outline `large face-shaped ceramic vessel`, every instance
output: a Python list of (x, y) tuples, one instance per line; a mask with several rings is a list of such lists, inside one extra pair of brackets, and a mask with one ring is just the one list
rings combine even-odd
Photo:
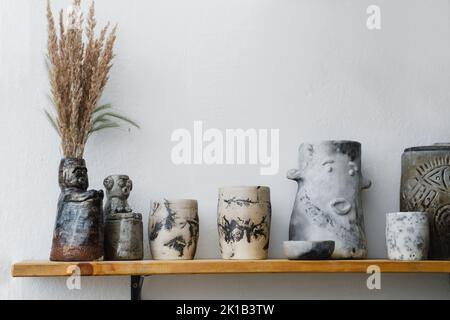
[(288, 178), (298, 182), (298, 189), (290, 224), (289, 237), (291, 241), (335, 241), (335, 250), (332, 259), (360, 258), (367, 258), (367, 253), (363, 214), (361, 200), (361, 190), (371, 187), (370, 181), (363, 178), (361, 172), (361, 144), (353, 141), (326, 141), (314, 144), (302, 144), (299, 149), (299, 169), (294, 169), (288, 172)]
[(402, 159), (401, 202), (401, 211), (427, 211), (430, 215), (430, 229), (431, 233), (429, 259), (442, 259), (446, 260), (450, 259), (450, 144), (438, 144), (433, 146), (416, 147), (405, 150)]

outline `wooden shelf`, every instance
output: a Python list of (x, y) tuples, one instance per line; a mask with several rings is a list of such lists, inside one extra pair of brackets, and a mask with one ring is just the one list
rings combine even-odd
[(342, 260), (308, 261), (268, 260), (203, 260), (181, 261), (160, 261), (150, 260), (148, 261), (96, 262), (59, 262), (37, 261), (27, 261), (14, 264), (12, 270), (12, 277), (62, 277), (71, 275), (73, 271), (73, 266), (79, 266), (82, 276), (140, 276), (186, 274), (244, 274), (267, 273), (366, 273), (369, 266), (374, 265), (380, 267), (381, 272), (392, 273), (450, 273), (450, 261), (428, 261), (404, 262), (385, 260)]

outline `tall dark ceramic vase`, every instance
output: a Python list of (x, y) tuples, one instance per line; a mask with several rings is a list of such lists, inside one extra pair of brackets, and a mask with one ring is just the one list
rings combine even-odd
[(430, 217), (430, 242), (429, 259), (450, 260), (450, 144), (436, 144), (436, 145), (417, 147), (406, 149), (402, 157), (401, 200), (401, 211), (424, 211), (429, 213)]
[(55, 261), (92, 261), (102, 259), (104, 255), (103, 214), (102, 204), (104, 195), (102, 191), (92, 190), (88, 191), (88, 178), (86, 165), (84, 159), (77, 159), (67, 158), (61, 160), (59, 168), (59, 184), (61, 189), (61, 193), (59, 197), (57, 209), (57, 216), (54, 231), (50, 260)]

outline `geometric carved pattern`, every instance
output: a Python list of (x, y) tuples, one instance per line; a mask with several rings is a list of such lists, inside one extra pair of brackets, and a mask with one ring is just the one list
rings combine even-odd
[(438, 197), (440, 192), (446, 193), (450, 193), (450, 157), (442, 157), (421, 165), (416, 169), (417, 175), (408, 181), (408, 193), (403, 195), (404, 199), (408, 202), (408, 207), (427, 209), (433, 206), (434, 200)]
[(450, 156), (436, 158), (428, 162), (417, 167), (415, 175), (406, 181), (406, 188), (403, 188), (402, 195), (402, 209), (409, 211), (428, 211), (431, 215), (431, 250), (430, 254), (433, 258), (438, 257), (445, 258), (449, 258), (450, 254), (450, 203), (446, 203), (450, 197)]

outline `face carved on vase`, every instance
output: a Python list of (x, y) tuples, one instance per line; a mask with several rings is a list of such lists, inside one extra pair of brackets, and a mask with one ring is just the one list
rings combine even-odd
[[(336, 148), (335, 153), (326, 154), (325, 160), (319, 163), (312, 162), (302, 165), (306, 168), (302, 174), (305, 180), (314, 181), (323, 188), (324, 192), (315, 196), (316, 200), (314, 204), (323, 211), (328, 211), (333, 214), (339, 216), (344, 216), (350, 214), (355, 208), (354, 194), (352, 191), (357, 189), (361, 179), (359, 166), (354, 162), (355, 156), (351, 157), (342, 152), (340, 148)], [(312, 154), (313, 147), (307, 147), (308, 153)], [(344, 184), (350, 188), (339, 188), (339, 184)]]
[(63, 187), (68, 188), (72, 188), (84, 190), (88, 190), (87, 189), (89, 185), (88, 176), (88, 171), (85, 165), (78, 163), (68, 161), (64, 165), (62, 169), (62, 177), (60, 183)]
[[(338, 215), (343, 216), (348, 214), (352, 210), (353, 206), (352, 202), (345, 198), (338, 197), (330, 201), (329, 205), (332, 211), (333, 211)], [(335, 169), (336, 161), (330, 158), (330, 159), (325, 160), (322, 164), (324, 175), (330, 175), (337, 174)], [(358, 175), (360, 170), (357, 164), (352, 161), (348, 161), (348, 175), (354, 179), (358, 184)], [(346, 169), (344, 167), (344, 172)]]

